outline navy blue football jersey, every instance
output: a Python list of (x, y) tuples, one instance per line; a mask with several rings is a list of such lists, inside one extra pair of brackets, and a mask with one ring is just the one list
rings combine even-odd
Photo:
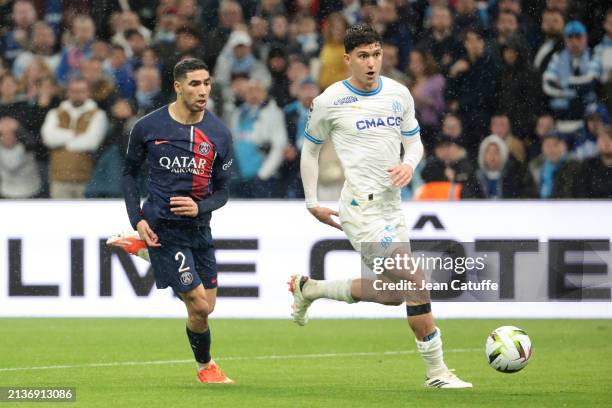
[[(153, 228), (161, 220), (178, 220), (197, 225), (205, 225), (209, 223), (212, 211), (224, 205), (227, 201), (229, 193), (229, 169), (232, 163), (233, 150), (231, 133), (218, 117), (207, 110), (201, 122), (193, 124), (182, 124), (172, 118), (167, 105), (141, 118), (131, 131), (123, 175), (123, 187), (127, 209), (131, 224), (135, 229), (138, 222), (144, 218)], [(196, 219), (173, 214), (170, 210), (170, 199), (174, 196), (190, 196), (198, 205), (199, 211)], [(137, 181), (138, 174), (146, 161), (149, 171), (147, 182), (149, 194), (141, 210)]]

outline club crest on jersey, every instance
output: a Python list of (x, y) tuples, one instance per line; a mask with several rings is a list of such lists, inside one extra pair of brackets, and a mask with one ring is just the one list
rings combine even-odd
[(350, 95), (351, 96), (345, 96), (338, 99), (333, 102), (333, 105), (341, 105), (353, 103), (358, 101), (358, 98), (354, 96)]
[(190, 285), (193, 281), (193, 275), (189, 272), (183, 272), (180, 277), (181, 283), (185, 286), (186, 286)]
[(403, 110), (403, 108), (400, 102), (396, 101), (395, 100), (392, 104), (392, 109), (394, 113), (398, 113), (398, 114), (402, 112)]
[(201, 155), (205, 155), (209, 153), (210, 149), (210, 145), (206, 142), (201, 142), (198, 147), (198, 151)]

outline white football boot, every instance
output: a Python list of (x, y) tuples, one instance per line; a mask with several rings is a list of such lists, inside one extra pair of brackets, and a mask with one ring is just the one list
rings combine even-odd
[(294, 299), (292, 306), (292, 317), (294, 322), (303, 327), (308, 321), (308, 308), (313, 302), (304, 298), (300, 284), (305, 277), (306, 280), (303, 285), (308, 285), (308, 278), (301, 275), (292, 275), (290, 281), (288, 282), (289, 286), (289, 290), (292, 294)]
[(434, 388), (442, 388), (455, 389), (472, 388), (473, 385), (458, 378), (453, 372), (454, 370), (447, 369), (439, 374), (426, 379), (425, 387)]

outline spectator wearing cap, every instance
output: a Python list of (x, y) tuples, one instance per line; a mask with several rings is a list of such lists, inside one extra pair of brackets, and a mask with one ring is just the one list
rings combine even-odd
[(586, 159), (582, 164), (580, 188), (581, 186), (580, 197), (589, 198), (612, 199), (612, 127), (606, 126), (598, 130), (597, 139), (597, 156)]
[(580, 161), (597, 155), (597, 135), (602, 131), (605, 126), (609, 125), (609, 114), (604, 104), (594, 103), (587, 107), (585, 111), (584, 124), (583, 128), (576, 132), (570, 151), (571, 156)]
[(544, 73), (552, 57), (556, 53), (564, 49), (563, 33), (565, 22), (564, 14), (557, 10), (553, 9), (545, 9), (542, 14), (541, 32), (542, 36), (542, 41), (535, 50), (535, 54), (533, 62), (534, 67), (540, 76)]
[(285, 122), (287, 127), (288, 143), (283, 152), (283, 157), (284, 161), (281, 171), (283, 181), (281, 185), (286, 186), (287, 190), (282, 196), (289, 198), (303, 198), (303, 192), (299, 168), (300, 164), (299, 159), (309, 113), (309, 109), (315, 97), (319, 95), (320, 90), (316, 82), (310, 78), (306, 78), (300, 82), (297, 95), (297, 100), (289, 104), (284, 107)]
[(229, 86), (232, 74), (243, 73), (247, 74), (251, 79), (255, 79), (261, 82), (267, 90), (271, 83), (271, 77), (269, 71), (263, 63), (256, 59), (251, 50), (252, 41), (248, 33), (241, 31), (233, 31), (229, 38), (227, 43), (217, 61), (214, 71), (214, 76), (217, 83), (221, 86)]
[(523, 43), (518, 38), (510, 37), (500, 47), (502, 62), (500, 75), (497, 80), (495, 97), (497, 111), (507, 113), (513, 128), (517, 134), (523, 137), (529, 133), (532, 128), (538, 114), (545, 110), (544, 97), (540, 84), (540, 77), (531, 67), (528, 56), (528, 52)]
[(479, 147), (478, 162), (478, 168), (472, 173), (463, 187), (460, 198), (497, 199), (508, 199), (529, 198), (535, 195), (533, 183), (524, 167), (520, 165), (510, 157), (507, 145), (499, 136), (493, 134), (483, 139)]
[(553, 56), (543, 76), (543, 89), (548, 98), (549, 108), (557, 121), (558, 130), (566, 134), (571, 134), (582, 127), (582, 122), (586, 106), (596, 101), (594, 73), (590, 50), (587, 44), (587, 32), (585, 26), (580, 21), (569, 21), (564, 28), (565, 48)]
[(71, 28), (72, 37), (70, 43), (64, 47), (61, 53), (61, 59), (56, 71), (56, 76), (60, 84), (65, 85), (68, 80), (80, 74), (80, 64), (83, 59), (91, 57), (91, 51), (92, 45), (95, 39), (95, 26), (91, 17), (85, 14), (81, 14), (74, 17), (72, 21), (72, 30)]
[(542, 154), (529, 163), (529, 171), (531, 176), (534, 181), (539, 197), (545, 199), (568, 198), (574, 198), (579, 196), (580, 182), (579, 178), (580, 174), (580, 163), (577, 161), (568, 157), (568, 149), (565, 136), (559, 132), (555, 131), (547, 134), (542, 142)]

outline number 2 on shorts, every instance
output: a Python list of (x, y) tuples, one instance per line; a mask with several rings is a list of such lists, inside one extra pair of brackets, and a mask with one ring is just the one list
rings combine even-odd
[(175, 260), (179, 261), (180, 259), (181, 264), (178, 270), (179, 273), (185, 272), (190, 270), (190, 267), (185, 265), (186, 256), (180, 251), (175, 254)]

